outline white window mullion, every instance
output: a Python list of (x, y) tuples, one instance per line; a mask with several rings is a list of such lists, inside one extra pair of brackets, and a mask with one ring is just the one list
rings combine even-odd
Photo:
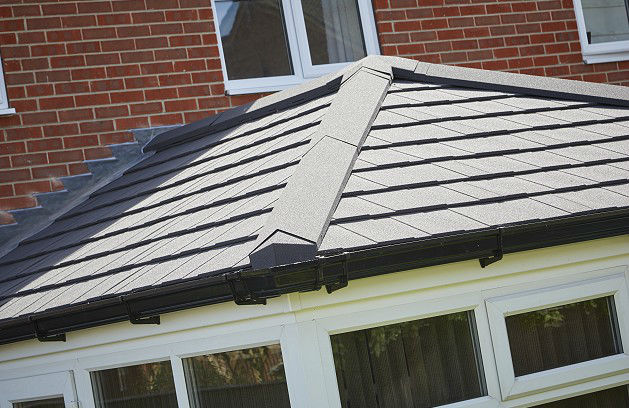
[(178, 408), (190, 408), (185, 377), (182, 360), (181, 358), (175, 355), (171, 355), (170, 359), (171, 363), (172, 370), (176, 394), (178, 406)]
[(585, 15), (582, 0), (573, 0), (578, 31), (584, 63), (590, 64), (629, 60), (629, 40), (614, 41), (590, 44), (587, 37), (587, 29)]

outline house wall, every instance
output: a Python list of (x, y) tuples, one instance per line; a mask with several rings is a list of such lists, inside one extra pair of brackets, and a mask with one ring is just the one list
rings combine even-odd
[[(135, 325), (121, 323), (68, 333), (67, 342), (41, 343), (34, 340), (0, 346), (0, 388), (10, 380), (68, 370), (73, 371), (81, 407), (94, 408), (88, 371), (161, 360), (171, 360), (180, 407), (188, 408), (181, 358), (189, 356), (275, 343), (281, 344), (292, 408), (339, 407), (338, 391), (329, 338), (330, 334), (464, 310), (474, 310), (489, 396), (454, 405), (458, 407), (524, 407), (593, 390), (629, 383), (629, 367), (564, 386), (502, 400), (496, 362), (503, 357), (495, 355), (489, 337), (488, 300), (534, 290), (536, 297), (544, 298), (543, 288), (572, 285), (581, 281), (598, 282), (610, 276), (620, 277), (626, 293), (629, 276), (629, 236), (618, 237), (506, 255), (504, 259), (483, 270), (475, 260), (351, 281), (347, 287), (329, 295), (324, 291), (293, 294), (270, 300), (267, 306), (236, 306), (232, 302), (162, 315), (162, 325)], [(36, 381), (44, 381), (46, 377), (36, 377)], [(584, 296), (577, 290), (574, 296)], [(555, 378), (547, 375), (544, 381)]]
[[(111, 157), (111, 151), (105, 145), (133, 141), (130, 129), (187, 123), (257, 98), (260, 94), (225, 96), (223, 79), (210, 0), (121, 0), (109, 1), (79, 0), (71, 2), (20, 1), (10, 0), (0, 4), (0, 47), (10, 102), (17, 114), (0, 118), (0, 224), (14, 221), (5, 210), (33, 207), (38, 203), (33, 194), (64, 189), (60, 177), (88, 172), (85, 160)], [(629, 85), (629, 61), (587, 65), (582, 62), (572, 2), (568, 0), (515, 1), (455, 0), (373, 0), (382, 53), (432, 62), (618, 84)]]

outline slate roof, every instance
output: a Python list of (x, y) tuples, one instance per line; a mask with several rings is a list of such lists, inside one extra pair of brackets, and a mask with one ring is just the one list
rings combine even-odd
[[(134, 322), (139, 316), (232, 299), (242, 303), (307, 287), (281, 281), (278, 267), (291, 264), (293, 281), (299, 275), (298, 265), (311, 265), (330, 257), (409, 243), (439, 241), (440, 248), (464, 235), (490, 237), (491, 246), (478, 240), (460, 259), (495, 254), (496, 230), (502, 246), (503, 232), (512, 226), (549, 225), (567, 220), (584, 226), (586, 215), (599, 217), (592, 234), (561, 237), (556, 243), (627, 233), (625, 211), (629, 209), (629, 88), (424, 64), (398, 58), (370, 57), (335, 74), (158, 136), (146, 146), (155, 153), (0, 259), (0, 333), (0, 342), (38, 337), (122, 319), (121, 313)], [(315, 265), (313, 289), (329, 283), (327, 272)], [(176, 287), (188, 303), (167, 304)], [(247, 270), (259, 278), (252, 287), (240, 278)], [(600, 216), (612, 217), (614, 228), (602, 227)], [(85, 316), (89, 308), (100, 308), (101, 318)], [(81, 322), (69, 323), (68, 313), (81, 314)], [(193, 297), (201, 290), (207, 299)], [(223, 284), (215, 293), (207, 288)]]

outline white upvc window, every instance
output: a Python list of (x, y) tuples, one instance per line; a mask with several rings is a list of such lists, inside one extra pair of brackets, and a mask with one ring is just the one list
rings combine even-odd
[(629, 0), (574, 0), (574, 5), (583, 57), (585, 63), (598, 63), (629, 60)]
[(0, 54), (0, 116), (7, 115), (15, 113), (15, 109), (10, 108), (9, 105), (6, 88), (3, 69), (2, 58)]
[(622, 272), (580, 282), (541, 288), (487, 299), (486, 305), (502, 400), (509, 400), (529, 395), (564, 388), (629, 372), (629, 303), (626, 274)]
[(53, 408), (78, 408), (75, 385), (72, 371), (63, 371), (60, 372), (38, 375), (2, 381), (0, 379), (0, 408), (22, 408), (43, 406)]
[(263, 0), (257, 1), (235, 0), (213, 0), (212, 4), (226, 90), (227, 94), (239, 94), (280, 90), (327, 73), (336, 71), (350, 63), (372, 54), (380, 54), (371, 0)]

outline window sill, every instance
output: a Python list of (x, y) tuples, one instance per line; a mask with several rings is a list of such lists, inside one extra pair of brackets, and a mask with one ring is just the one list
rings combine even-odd
[(605, 53), (597, 54), (583, 54), (583, 59), (585, 64), (603, 63), (610, 62), (625, 61), (629, 60), (629, 50), (625, 50), (627, 51)]
[(0, 117), (4, 116), (8, 116), (16, 114), (16, 110), (13, 108), (7, 108), (3, 109), (0, 109)]

